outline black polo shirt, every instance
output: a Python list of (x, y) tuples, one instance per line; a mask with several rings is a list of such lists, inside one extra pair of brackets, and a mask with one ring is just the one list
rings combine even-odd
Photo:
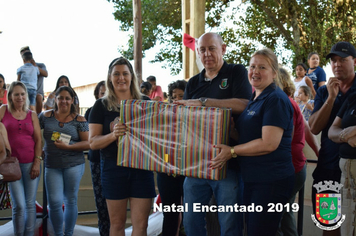
[[(323, 170), (327, 169), (328, 170), (333, 170), (340, 171), (339, 164), (339, 150), (340, 144), (334, 142), (328, 138), (328, 131), (344, 102), (351, 93), (356, 92), (356, 74), (355, 76), (353, 84), (349, 90), (344, 95), (340, 90), (335, 99), (331, 113), (328, 122), (326, 126), (322, 131), (321, 136), (321, 147), (319, 151), (318, 163), (316, 169), (313, 173), (317, 172), (319, 175), (319, 169)], [(318, 89), (316, 96), (315, 95), (314, 109), (312, 114), (319, 110), (327, 100), (329, 94), (328, 93), (326, 84)]]
[(235, 98), (250, 99), (252, 93), (252, 89), (247, 76), (247, 71), (243, 65), (239, 64), (229, 64), (225, 62), (224, 63), (217, 76), (212, 80), (207, 81), (205, 78), (205, 69), (202, 70), (202, 72), (194, 76), (189, 80), (185, 90), (184, 97), (183, 99), (198, 99), (201, 97), (213, 98), (218, 99), (226, 99)]
[[(205, 80), (205, 69), (202, 70), (202, 72), (194, 76), (188, 81), (184, 94), (184, 99), (199, 99), (200, 97), (204, 97), (218, 99), (229, 99), (233, 98), (250, 99), (252, 94), (252, 88), (248, 80), (247, 71), (243, 65), (239, 64), (229, 64), (225, 61), (217, 76), (212, 80)], [(237, 159), (231, 159), (228, 163), (229, 168), (237, 168)], [(230, 145), (232, 146), (237, 144), (232, 140), (230, 140)], [(238, 117), (237, 115), (233, 115), (235, 122), (235, 124)]]
[[(355, 126), (356, 124), (356, 92), (350, 94), (345, 102), (344, 102), (337, 115), (339, 117), (342, 119), (341, 126), (342, 129), (344, 129), (351, 126)], [(356, 159), (356, 148), (352, 147), (346, 142), (341, 142), (339, 151), (340, 157), (347, 159)]]

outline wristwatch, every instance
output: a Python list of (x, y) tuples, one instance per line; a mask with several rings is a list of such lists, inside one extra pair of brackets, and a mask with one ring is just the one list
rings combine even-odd
[(199, 98), (200, 103), (201, 101), (202, 106), (205, 106), (208, 99), (209, 98), (204, 97), (200, 97), (202, 98)]
[(42, 156), (37, 156), (35, 157), (42, 161), (43, 160)]
[(234, 150), (234, 147), (232, 147), (231, 150), (232, 158), (236, 158), (237, 156), (237, 155)]

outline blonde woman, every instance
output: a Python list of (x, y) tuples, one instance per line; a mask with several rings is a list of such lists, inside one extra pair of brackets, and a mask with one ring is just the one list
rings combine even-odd
[(124, 135), (126, 128), (122, 123), (113, 121), (120, 116), (119, 106), (121, 100), (147, 98), (140, 93), (138, 84), (138, 80), (134, 73), (131, 63), (126, 59), (122, 57), (114, 60), (110, 65), (106, 82), (107, 90), (107, 95), (102, 98), (97, 100), (93, 107), (89, 116), (89, 133), (90, 149), (95, 150), (100, 149), (101, 163), (102, 173), (101, 171), (103, 194), (106, 199), (110, 222), (110, 235), (124, 235), (126, 219), (126, 211), (128, 202), (131, 210), (131, 218), (133, 229), (132, 235), (135, 236), (139, 235), (143, 236), (147, 235), (148, 218), (152, 204), (152, 200), (156, 195), (154, 187), (153, 173), (149, 171), (117, 166), (117, 154), (118, 148), (116, 142), (119, 136)]
[(212, 168), (221, 168), (224, 163), (232, 158), (238, 158), (244, 184), (244, 191), (243, 196), (245, 205), (253, 204), (262, 206), (262, 212), (246, 212), (246, 222), (248, 235), (268, 235), (275, 236), (282, 216), (282, 212), (267, 212), (268, 205), (280, 203), (284, 205), (287, 203), (291, 195), (294, 182), (294, 168), (292, 163), (291, 148), (293, 125), (293, 109), (288, 97), (280, 87), (279, 68), (277, 57), (271, 49), (263, 49), (254, 53), (250, 61), (248, 76), (249, 80), (255, 91), (245, 110), (241, 114), (236, 124), (238, 135), (238, 145), (231, 147), (219, 144), (215, 147), (220, 149), (219, 155), (212, 160)]
[(39, 181), (41, 157), (42, 152), (41, 145), (41, 133), (37, 114), (33, 111), (29, 110), (29, 101), (26, 86), (20, 81), (12, 82), (8, 91), (8, 104), (0, 107), (0, 119), (5, 126), (8, 134), (8, 139), (11, 147), (12, 155), (18, 158), (20, 165), (22, 176), (20, 180), (9, 183), (12, 202), (12, 216), (15, 235), (34, 235), (36, 216), (35, 200)]

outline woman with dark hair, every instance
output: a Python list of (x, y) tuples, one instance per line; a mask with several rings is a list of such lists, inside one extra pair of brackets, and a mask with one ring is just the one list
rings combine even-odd
[(319, 87), (325, 85), (326, 81), (326, 74), (324, 70), (319, 66), (320, 64), (320, 57), (318, 53), (316, 52), (310, 52), (308, 56), (308, 63), (310, 68), (307, 71), (306, 77), (307, 76), (312, 80), (315, 92), (316, 91), (317, 91)]
[(7, 104), (7, 93), (5, 79), (3, 75), (1, 73), (0, 75), (0, 107), (3, 104)]
[[(84, 172), (84, 166), (85, 162), (83, 150), (89, 150), (88, 133), (88, 124), (83, 116), (77, 114), (74, 104), (74, 100), (75, 92), (68, 86), (63, 86), (58, 88), (55, 94), (55, 102), (54, 109), (42, 112), (39, 117), (40, 121), (40, 125), (43, 130), (43, 134), (45, 141), (44, 151), (45, 155), (45, 174), (44, 179), (45, 181), (49, 206), (49, 217), (52, 223), (56, 236), (72, 235), (78, 214), (77, 199), (80, 181)], [(62, 205), (63, 201), (65, 206), (63, 213)], [(63, 224), (64, 222), (65, 228), (63, 233)]]
[(72, 87), (71, 85), (68, 77), (64, 75), (61, 75), (58, 79), (57, 81), (55, 90), (48, 96), (47, 100), (44, 105), (46, 110), (49, 110), (54, 108), (55, 102), (55, 94), (58, 88), (62, 86), (66, 86), (71, 88), (73, 90), (74, 94), (74, 105), (76, 109), (76, 111), (79, 115), (79, 99), (76, 93)]
[[(98, 218), (98, 225), (99, 231), (101, 236), (105, 236), (109, 235), (110, 226), (110, 222), (105, 198), (102, 192), (101, 175), (100, 158), (100, 154), (99, 150), (91, 150), (90, 148), (88, 155), (88, 159), (90, 162), (91, 174), (96, 206)], [(105, 95), (106, 89), (105, 85), (105, 81), (100, 81), (96, 86), (94, 90), (94, 95), (96, 100), (103, 97)], [(92, 107), (85, 112), (85, 117), (88, 121), (90, 112)]]
[(109, 68), (106, 82), (107, 90), (106, 96), (96, 101), (89, 116), (89, 132), (90, 148), (94, 150), (100, 149), (101, 163), (101, 173), (103, 193), (106, 199), (110, 221), (110, 235), (125, 235), (126, 214), (128, 203), (131, 210), (131, 219), (133, 230), (131, 235), (147, 235), (148, 218), (152, 205), (152, 200), (156, 195), (154, 185), (153, 173), (149, 171), (119, 166), (117, 166), (117, 156), (118, 150), (117, 141), (119, 136), (125, 135), (126, 130), (126, 126), (120, 122), (120, 104), (121, 100), (134, 99), (149, 99), (140, 93), (138, 81), (131, 64), (127, 59), (120, 57), (111, 62)]
[(103, 97), (105, 95), (106, 89), (105, 85), (105, 81), (103, 80), (104, 81), (100, 81), (96, 86), (94, 90), (94, 96), (96, 100)]
[(18, 158), (20, 165), (22, 176), (20, 180), (9, 183), (13, 209), (12, 210), (12, 216), (14, 228), (14, 235), (34, 235), (36, 216), (36, 208), (35, 203), (37, 190), (39, 181), (42, 149), (41, 148), (41, 133), (37, 114), (29, 109), (29, 101), (26, 87), (21, 81), (11, 82), (8, 92), (8, 104), (0, 107), (0, 119), (7, 129), (8, 138), (11, 148), (12, 155)]

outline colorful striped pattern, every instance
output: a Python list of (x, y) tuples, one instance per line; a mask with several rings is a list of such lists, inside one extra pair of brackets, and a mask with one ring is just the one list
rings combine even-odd
[(226, 174), (226, 166), (221, 170), (214, 169), (209, 168), (210, 160), (218, 155), (219, 150), (213, 148), (213, 144), (228, 144), (231, 109), (225, 109), (209, 107), (198, 107), (186, 106), (157, 102), (137, 100), (125, 100), (121, 102), (120, 114), (121, 122), (127, 125), (129, 131), (123, 136), (119, 138), (118, 149), (118, 165), (135, 168), (200, 178), (216, 180), (225, 178)]

